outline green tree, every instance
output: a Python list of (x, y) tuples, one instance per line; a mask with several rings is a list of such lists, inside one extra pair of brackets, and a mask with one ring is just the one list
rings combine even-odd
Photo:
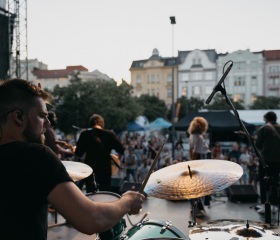
[(155, 96), (151, 96), (147, 94), (144, 94), (137, 98), (137, 102), (143, 107), (143, 115), (147, 117), (147, 118), (150, 122), (155, 120), (155, 119), (159, 117), (166, 118), (167, 114), (167, 109), (166, 105), (164, 101)]
[(272, 96), (268, 97), (260, 96), (258, 96), (255, 102), (252, 104), (251, 109), (279, 109), (280, 107), (280, 98)]
[[(205, 107), (203, 108), (210, 110), (231, 110), (230, 106), (227, 103), (225, 98), (221, 93), (217, 93), (214, 97), (211, 104), (209, 105), (205, 105)], [(229, 99), (232, 103), (236, 109), (242, 110), (244, 109), (243, 102), (242, 100), (236, 101), (234, 102), (231, 96), (228, 96)]]
[[(204, 104), (204, 100), (194, 97), (188, 98), (184, 96), (181, 96), (177, 101), (175, 109), (175, 114), (178, 115), (178, 120), (183, 119), (181, 118), (185, 117), (188, 112), (195, 112), (200, 110), (203, 109)], [(171, 108), (168, 112), (168, 118), (171, 122), (172, 116), (172, 110)], [(179, 108), (179, 112), (177, 112), (178, 110), (178, 106)]]
[(58, 126), (63, 132), (68, 133), (74, 132), (73, 125), (83, 128), (88, 127), (88, 121), (90, 116), (94, 113), (102, 115), (105, 121), (105, 127), (108, 129), (113, 129), (118, 132), (125, 129), (128, 122), (133, 120), (138, 116), (142, 114), (143, 109), (131, 95), (132, 88), (124, 81), (118, 87), (115, 81), (111, 81), (99, 80), (82, 82), (77, 76), (72, 76), (70, 83), (67, 87), (60, 87), (56, 86), (53, 91), (55, 109), (59, 119)]

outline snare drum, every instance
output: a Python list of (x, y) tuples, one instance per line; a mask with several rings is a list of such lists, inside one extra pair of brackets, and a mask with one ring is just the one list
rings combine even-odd
[(251, 239), (249, 240), (257, 239), (262, 240), (266, 239), (273, 240), (280, 239), (278, 232), (279, 232), (279, 227), (254, 221), (248, 221), (248, 226), (246, 221), (226, 219), (224, 220), (220, 220), (212, 221), (195, 226), (189, 233), (191, 240), (199, 240), (203, 239), (212, 240), (228, 240), (232, 239), (241, 240), (246, 240)]
[(181, 232), (176, 228), (174, 227), (170, 221), (166, 221), (166, 222), (162, 221), (148, 220), (144, 220), (136, 226), (135, 226), (129, 230), (126, 234), (121, 237), (120, 240), (128, 240), (126, 239), (133, 240), (156, 240), (181, 239), (189, 239)]
[[(99, 233), (99, 238), (102, 240), (118, 240), (119, 238), (122, 234), (126, 227), (125, 219), (122, 218), (113, 228), (101, 233)], [(93, 201), (98, 202), (112, 202), (118, 200), (120, 197), (121, 196), (115, 193), (103, 191), (99, 191), (101, 192), (91, 193), (86, 195), (87, 197)]]

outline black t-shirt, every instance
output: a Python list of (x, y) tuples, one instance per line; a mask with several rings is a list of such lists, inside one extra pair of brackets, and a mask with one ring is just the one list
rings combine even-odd
[(109, 130), (96, 128), (92, 128), (81, 133), (76, 147), (75, 154), (80, 157), (86, 152), (85, 163), (92, 167), (96, 175), (100, 173), (105, 174), (111, 177), (111, 159), (110, 154), (113, 149), (120, 154), (124, 154), (124, 148), (122, 144), (117, 137), (116, 134)]
[(28, 239), (29, 240), (47, 240), (47, 208), (48, 206), (47, 197), (51, 190), (59, 183), (72, 180), (69, 176), (63, 164), (49, 148), (40, 144), (33, 144), (25, 142), (17, 142), (0, 145), (1, 172), (0, 177), (0, 183), (1, 195), (0, 199), (1, 213), (1, 219), (0, 231), (2, 236), (5, 236), (5, 239), (10, 240)]

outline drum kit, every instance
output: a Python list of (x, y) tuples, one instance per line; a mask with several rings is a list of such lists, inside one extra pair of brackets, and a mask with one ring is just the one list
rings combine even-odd
[[(178, 163), (169, 166), (158, 170), (154, 172), (150, 171), (147, 175), (139, 191), (143, 191), (149, 196), (162, 199), (171, 200), (192, 200), (192, 221), (188, 221), (190, 229), (188, 238), (179, 230), (173, 226), (172, 222), (143, 219), (136, 225), (135, 225), (125, 233), (126, 225), (125, 220), (121, 219), (113, 228), (103, 233), (99, 233), (96, 239), (107, 240), (159, 240), (182, 239), (195, 240), (202, 239), (215, 240), (226, 239), (242, 240), (261, 239), (280, 239), (279, 235), (274, 230), (272, 225), (263, 224), (256, 222), (245, 223), (237, 220), (220, 220), (197, 225), (195, 215), (197, 202), (200, 198), (225, 189), (235, 183), (242, 176), (243, 171), (240, 165), (230, 161), (209, 159), (197, 160)], [(62, 161), (68, 172), (74, 181), (78, 181), (88, 176), (92, 173), (92, 169), (88, 166), (84, 164), (75, 162)], [(121, 197), (117, 194), (108, 192), (99, 192), (87, 195), (92, 201), (114, 201)], [(156, 162), (157, 156), (153, 162)]]

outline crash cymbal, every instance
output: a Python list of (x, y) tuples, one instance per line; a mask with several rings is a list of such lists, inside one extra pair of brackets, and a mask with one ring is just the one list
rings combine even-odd
[(144, 190), (147, 195), (169, 200), (180, 200), (197, 198), (212, 194), (217, 191), (220, 191), (228, 187), (237, 181), (243, 175), (243, 170), (240, 165), (230, 161), (210, 159), (204, 160), (194, 160), (175, 164), (161, 169), (151, 174), (151, 175)]
[(85, 164), (80, 162), (66, 161), (61, 161), (65, 167), (68, 173), (73, 180), (75, 182), (83, 179), (89, 176), (93, 171), (91, 167)]

